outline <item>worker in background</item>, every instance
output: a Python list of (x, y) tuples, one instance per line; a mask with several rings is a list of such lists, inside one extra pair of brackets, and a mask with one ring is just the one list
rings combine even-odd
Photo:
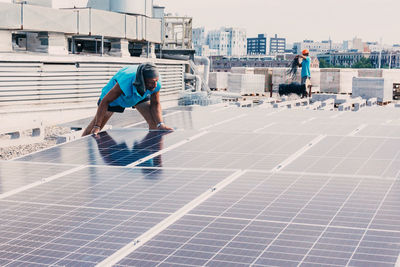
[(311, 59), (309, 55), (309, 51), (306, 49), (302, 51), (302, 55), (297, 55), (297, 57), (302, 59), (302, 62), (298, 64), (300, 65), (298, 66), (302, 68), (301, 73), (301, 85), (305, 85), (307, 91), (308, 88), (309, 90), (309, 97), (311, 97), (311, 86), (312, 88), (311, 81)]
[(94, 118), (85, 130), (82, 136), (99, 133), (113, 114), (114, 112), (123, 113), (125, 109), (131, 107), (137, 109), (147, 122), (150, 130), (158, 130), (169, 131), (174, 130), (163, 123), (159, 92), (161, 88), (160, 76), (156, 66), (152, 63), (144, 63), (138, 66), (131, 66), (125, 67), (118, 71), (103, 89), (99, 99), (97, 112)]

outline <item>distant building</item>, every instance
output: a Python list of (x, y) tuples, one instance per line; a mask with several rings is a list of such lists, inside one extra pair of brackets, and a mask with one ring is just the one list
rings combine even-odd
[(216, 50), (218, 55), (225, 56), (229, 55), (228, 54), (229, 33), (225, 31), (218, 30), (214, 30), (207, 33), (207, 43), (210, 49)]
[(220, 30), (216, 30), (210, 31), (207, 35), (207, 43), (210, 49), (218, 51), (218, 55), (225, 56), (243, 56), (247, 54), (247, 43), (246, 32), (244, 29), (234, 28), (221, 28)]
[(371, 52), (369, 57), (373, 66), (373, 67), (378, 68), (379, 66), (379, 58), (381, 61), (381, 67), (383, 67), (387, 68), (390, 64), (390, 68), (400, 68), (400, 51), (395, 52), (391, 51), (384, 51), (380, 52)]
[(340, 66), (351, 67), (356, 63), (362, 58), (364, 57), (366, 58), (370, 58), (370, 53), (366, 52), (333, 52), (335, 53), (322, 54), (318, 55), (318, 60), (322, 59), (329, 64), (336, 66)]
[(317, 56), (318, 54), (336, 51), (336, 52), (343, 51), (343, 44), (339, 43), (334, 43), (330, 40), (328, 40), (320, 42), (315, 42), (312, 40), (304, 40), (303, 42), (299, 42), (295, 43), (294, 44), (293, 50), (295, 54), (301, 54), (303, 50), (307, 49), (308, 50), (309, 50), (311, 56)]
[(247, 55), (266, 55), (267, 51), (267, 37), (263, 34), (258, 34), (258, 37), (254, 38), (247, 38)]
[(284, 59), (278, 59), (272, 56), (258, 56), (236, 57), (229, 57), (217, 56), (215, 57), (211, 57), (211, 70), (215, 72), (230, 72), (232, 67), (288, 67), (292, 60)]
[(247, 54), (247, 34), (246, 30), (238, 28), (225, 28), (225, 31), (229, 33), (228, 54), (228, 56), (243, 56)]
[(196, 52), (196, 55), (202, 56), (203, 55), (202, 52), (203, 46), (206, 45), (206, 39), (204, 26), (200, 28), (193, 28), (192, 33), (193, 45)]
[(286, 38), (278, 38), (277, 34), (275, 34), (275, 36), (271, 38), (270, 39), (270, 54), (285, 53), (286, 47)]

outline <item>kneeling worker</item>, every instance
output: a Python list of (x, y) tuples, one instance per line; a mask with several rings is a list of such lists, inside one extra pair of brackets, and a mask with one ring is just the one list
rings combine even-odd
[(97, 134), (103, 128), (114, 112), (122, 113), (125, 108), (132, 107), (136, 108), (148, 123), (150, 130), (160, 130), (169, 131), (174, 130), (163, 123), (159, 92), (161, 88), (161, 83), (159, 80), (159, 73), (156, 66), (152, 63), (144, 63), (138, 66), (131, 66), (125, 67), (118, 71), (103, 89), (98, 103), (98, 107), (96, 115), (84, 132), (82, 136), (93, 134)]

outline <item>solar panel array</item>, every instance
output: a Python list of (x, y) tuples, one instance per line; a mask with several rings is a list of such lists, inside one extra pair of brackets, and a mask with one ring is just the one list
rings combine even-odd
[(120, 123), (131, 128), (115, 128), (96, 137), (90, 136), (17, 159), (0, 163), (0, 266), (296, 266), (395, 266), (400, 254), (400, 135), (400, 110), (387, 107), (367, 108), (358, 112), (340, 112), (303, 110), (252, 109), (216, 106), (170, 109), (165, 118), (167, 124), (177, 128), (174, 133), (148, 132), (146, 124), (138, 121)]

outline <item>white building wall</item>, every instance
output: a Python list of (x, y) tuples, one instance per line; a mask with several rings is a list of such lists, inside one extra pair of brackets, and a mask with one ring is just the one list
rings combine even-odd
[(218, 50), (218, 55), (225, 56), (243, 56), (247, 54), (247, 35), (245, 29), (233, 28), (221, 28), (220, 30), (216, 30), (210, 31), (207, 35), (207, 42), (206, 42), (211, 50)]
[(325, 53), (329, 51), (330, 49), (340, 51), (344, 50), (343, 49), (343, 44), (339, 43), (333, 43), (331, 44), (327, 42), (321, 43), (323, 42), (316, 42), (310, 43), (306, 42), (303, 42), (299, 43), (295, 43), (297, 46), (297, 54), (301, 54), (301, 53), (304, 49), (308, 49), (309, 50), (311, 55), (315, 55), (319, 53)]
[(219, 55), (223, 56), (227, 56), (228, 54), (229, 33), (224, 31), (218, 30), (213, 30), (215, 31), (210, 31), (207, 36), (207, 43), (210, 49), (217, 50)]
[(242, 56), (247, 54), (247, 35), (246, 30), (237, 28), (228, 28), (224, 30), (229, 33), (228, 48), (228, 56)]

